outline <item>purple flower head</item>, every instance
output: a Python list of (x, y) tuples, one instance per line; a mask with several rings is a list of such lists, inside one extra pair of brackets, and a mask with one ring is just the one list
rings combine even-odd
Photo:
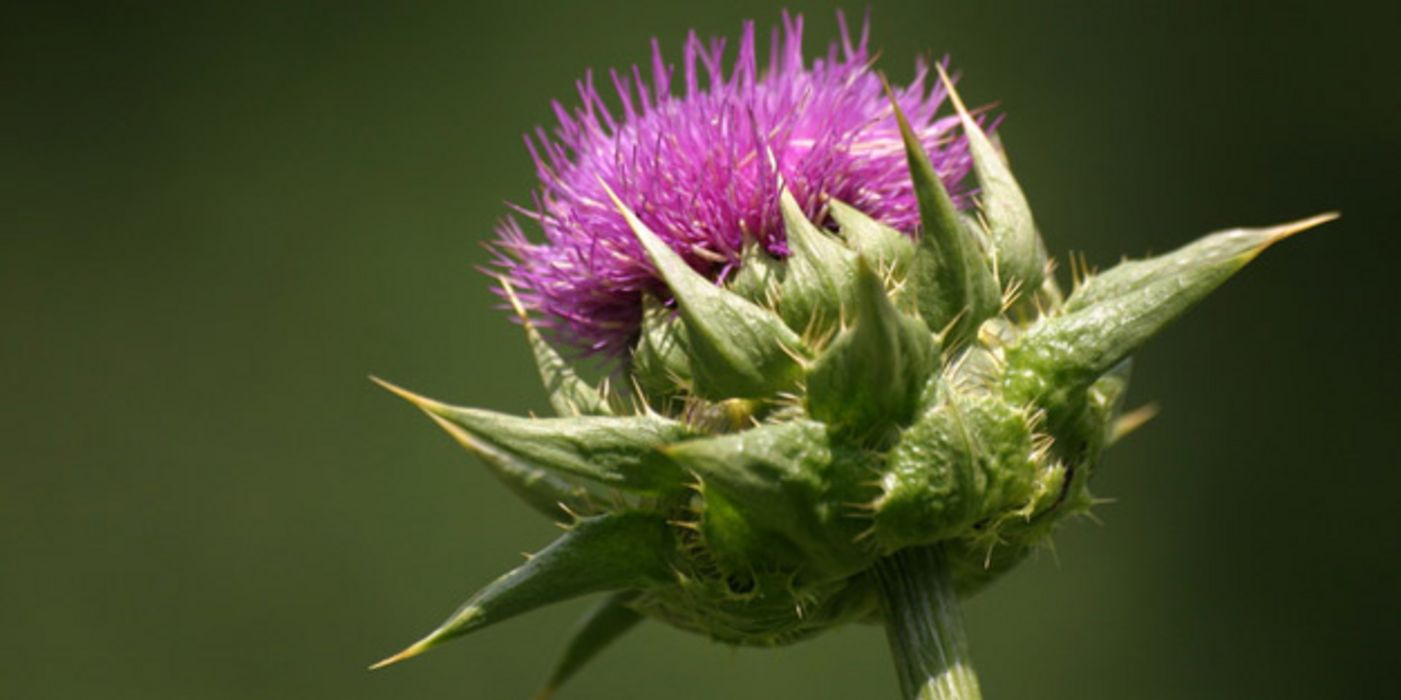
[[(806, 63), (802, 53), (803, 17), (784, 14), (782, 28), (773, 28), (766, 62), (757, 56), (754, 23), (745, 23), (732, 68), (724, 69), (725, 39), (701, 40), (692, 32), (686, 40), (680, 75), (666, 62), (655, 38), (649, 80), (638, 65), (625, 72), (609, 71), (621, 109), (607, 107), (590, 72), (577, 84), (581, 105), (571, 112), (554, 102), (558, 125), (552, 134), (540, 129), (526, 140), (540, 180), (532, 209), (519, 212), (540, 224), (546, 242), (530, 243), (515, 219), (507, 218), (498, 229), (497, 262), (524, 302), (558, 337), (584, 352), (621, 355), (639, 330), (642, 294), (668, 297), (645, 253), (599, 182), (604, 181), (645, 223), (702, 274), (721, 281), (734, 271), (747, 238), (779, 257), (787, 254), (778, 203), (780, 188), (786, 186), (813, 221), (824, 222), (828, 198), (841, 199), (902, 232), (916, 233), (919, 216), (898, 128), (868, 47), (869, 22), (855, 43), (840, 12), (841, 42), (830, 44), (824, 57)], [(935, 118), (946, 93), (919, 60), (912, 83), (893, 92), (928, 151), (938, 173), (961, 207), (969, 194), (960, 186), (971, 166), (966, 140), (956, 134), (957, 117)]]

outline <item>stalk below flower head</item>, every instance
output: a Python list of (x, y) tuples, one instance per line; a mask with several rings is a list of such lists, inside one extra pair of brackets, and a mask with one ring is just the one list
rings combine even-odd
[[(1274, 243), (1333, 217), (1326, 215), (1278, 227), (1221, 231), (1158, 257), (1127, 261), (1098, 274), (1076, 269), (1074, 289), (1062, 293), (1024, 193), (984, 126), (961, 102), (941, 63), (936, 86), (922, 64), (912, 85), (886, 93), (871, 68), (866, 29), (855, 43), (843, 24), (842, 41), (809, 66), (801, 55), (802, 19), (785, 16), (764, 71), (759, 71), (752, 24), (745, 25), (733, 70), (722, 71), (723, 42), (689, 38), (679, 79), (654, 47), (652, 78), (614, 73), (623, 117), (611, 114), (589, 78), (579, 86), (583, 106), (531, 142), (542, 183), (533, 213), (547, 240), (535, 245), (509, 220), (500, 231), (501, 292), (523, 326), (555, 417), (521, 417), (442, 403), (390, 385), (470, 451), (527, 504), (567, 526), (561, 537), (471, 597), (430, 634), (375, 667), (413, 657), (445, 641), (545, 605), (596, 592), (609, 594), (586, 616), (551, 676), (544, 698), (615, 638), (647, 617), (730, 644), (764, 646), (792, 643), (846, 623), (885, 625), (906, 699), (973, 700), (978, 696), (958, 613), (959, 605), (1048, 541), (1056, 527), (1096, 504), (1089, 485), (1101, 452), (1143, 422), (1146, 413), (1121, 411), (1134, 351)], [(544, 323), (585, 351), (621, 357), (622, 393), (588, 383), (541, 333)], [(947, 98), (954, 114), (935, 116)]]
[[(779, 190), (786, 186), (808, 217), (825, 222), (827, 201), (837, 198), (902, 232), (914, 234), (920, 221), (900, 133), (869, 49), (869, 21), (854, 39), (841, 12), (837, 14), (842, 39), (829, 45), (825, 56), (809, 63), (802, 54), (803, 17), (784, 14), (782, 28), (773, 28), (767, 59), (761, 63), (754, 22), (745, 22), (732, 68), (725, 70), (726, 40), (688, 35), (679, 77), (654, 38), (649, 80), (638, 65), (626, 72), (609, 71), (622, 113), (618, 119), (600, 94), (591, 73), (577, 85), (581, 104), (572, 113), (555, 101), (558, 126), (552, 135), (541, 129), (526, 139), (540, 182), (533, 209), (519, 210), (543, 229), (545, 243), (532, 243), (514, 218), (499, 226), (498, 262), (526, 307), (577, 349), (619, 356), (637, 336), (643, 293), (670, 296), (634, 235), (605, 192), (605, 184), (694, 269), (721, 283), (736, 271), (747, 239), (778, 257), (788, 254), (779, 206)], [(970, 201), (962, 184), (971, 168), (967, 139), (956, 131), (957, 116), (936, 117), (947, 95), (922, 59), (911, 82), (893, 94), (960, 208)]]

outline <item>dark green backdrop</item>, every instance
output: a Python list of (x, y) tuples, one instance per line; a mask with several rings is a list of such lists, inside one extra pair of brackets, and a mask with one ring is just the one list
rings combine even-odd
[[(370, 371), (455, 402), (522, 412), (544, 406), (518, 330), (496, 313), (477, 265), (504, 200), (528, 201), (532, 170), (517, 135), (549, 117), (548, 99), (569, 96), (580, 72), (642, 60), (653, 34), (675, 55), (687, 27), (733, 34), (745, 16), (775, 22), (779, 6), (732, 0), (684, 5), (608, 2), (385, 4), (38, 3), (0, 15), (0, 697), (11, 698), (526, 698), (544, 674), (582, 602), (541, 611), (383, 673), (363, 667), (424, 631), (467, 594), (556, 533), (528, 512), (423, 418), (364, 380)], [(1342, 209), (1343, 221), (1279, 246), (1140, 355), (1133, 401), (1159, 401), (1164, 414), (1105, 460), (1096, 491), (1119, 500), (1062, 532), (1056, 548), (969, 603), (967, 619), (987, 696), (995, 698), (1369, 698), (1394, 689), (1398, 580), (1397, 352), (1393, 344), (1401, 143), (1396, 3), (984, 3), (875, 1), (874, 41), (895, 79), (907, 78), (917, 51), (952, 52), (972, 102), (998, 101), (1008, 118), (1002, 133), (1053, 251), (1082, 251), (1093, 264), (1172, 247), (1210, 230)], [(853, 627), (791, 649), (738, 651), (649, 624), (581, 676), (566, 698), (893, 698), (895, 685), (880, 630)], [(809, 14), (813, 50), (835, 32), (828, 3), (789, 2)]]

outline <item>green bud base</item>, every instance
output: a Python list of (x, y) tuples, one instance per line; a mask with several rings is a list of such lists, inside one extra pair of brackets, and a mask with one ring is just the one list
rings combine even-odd
[(973, 216), (958, 210), (896, 104), (922, 227), (908, 236), (821, 192), (802, 204), (785, 188), (778, 197), (789, 254), (778, 260), (750, 241), (733, 276), (720, 283), (700, 273), (619, 199), (613, 200), (666, 289), (665, 296), (641, 295), (638, 336), (612, 378), (614, 388), (590, 384), (548, 343), (507, 281), (501, 289), (521, 321), (556, 417), (518, 417), (434, 401), (388, 384), (481, 460), (508, 488), (546, 516), (564, 521), (565, 533), (522, 565), (482, 588), (428, 635), (375, 666), (388, 665), (539, 607), (589, 594), (613, 593), (582, 622), (544, 691), (548, 696), (605, 646), (647, 617), (735, 645), (772, 646), (794, 642), (843, 624), (886, 624), (907, 698), (978, 698), (977, 685), (967, 658), (957, 606), (1047, 541), (1058, 524), (1087, 513), (1095, 501), (1088, 485), (1101, 451), (1141, 422), (1143, 414), (1120, 415), (1132, 352), (1275, 242), (1331, 218), (1327, 215), (1275, 228), (1221, 232), (1156, 258), (1125, 262), (1099, 275), (1080, 270), (1070, 294), (1060, 292), (1025, 198), (1002, 156), (945, 80), (970, 146), (980, 196)]

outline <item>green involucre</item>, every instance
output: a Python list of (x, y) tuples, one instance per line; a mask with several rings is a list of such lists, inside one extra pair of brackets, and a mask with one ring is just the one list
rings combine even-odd
[(570, 531), (522, 566), (483, 589), (428, 637), (385, 662), (408, 658), (443, 641), (529, 609), (590, 592), (614, 592), (581, 628), (548, 686), (553, 690), (605, 645), (647, 616), (733, 644), (768, 645), (791, 642), (847, 622), (876, 620), (881, 612), (872, 569), (883, 556), (934, 544), (958, 594), (971, 595), (1045, 542), (1058, 523), (1091, 508), (1090, 480), (1100, 451), (1141, 420), (1120, 418), (1132, 351), (1234, 274), (1269, 244), (1330, 218), (1320, 217), (1276, 228), (1218, 233), (1166, 255), (1126, 263), (1081, 281), (1064, 301), (1046, 271), (1044, 250), (1024, 198), (1003, 157), (959, 103), (982, 195), (976, 218), (957, 212), (907, 127), (905, 140), (924, 225), (915, 242), (839, 201), (824, 202), (828, 219), (808, 222), (788, 192), (780, 198), (791, 256), (780, 261), (747, 244), (741, 269), (722, 287), (700, 275), (621, 204), (617, 204), (674, 298), (674, 308), (648, 295), (639, 336), (611, 391), (583, 381), (516, 306), (557, 418), (521, 418), (435, 402), (394, 387), (487, 464), (494, 474), (536, 509), (567, 521)]

